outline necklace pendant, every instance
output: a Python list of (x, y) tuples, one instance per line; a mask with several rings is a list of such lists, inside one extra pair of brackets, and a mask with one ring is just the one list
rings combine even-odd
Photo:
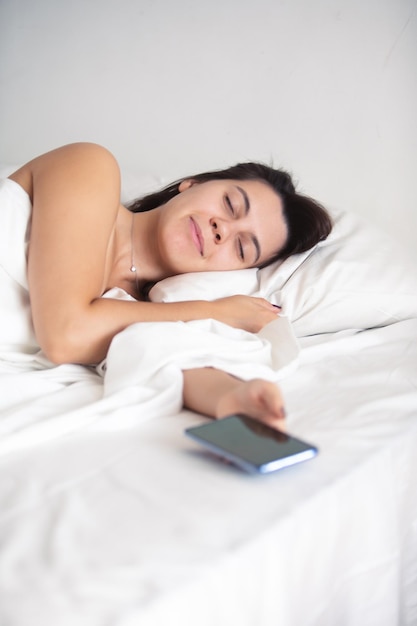
[(136, 273), (137, 270), (135, 265), (132, 264), (130, 268), (130, 271), (134, 273)]

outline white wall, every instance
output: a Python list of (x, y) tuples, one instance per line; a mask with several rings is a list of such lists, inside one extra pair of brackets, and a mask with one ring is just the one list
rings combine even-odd
[(272, 161), (293, 171), (303, 190), (332, 205), (365, 214), (408, 244), (414, 252), (417, 232), (416, 182), (417, 176), (417, 15), (416, 0), (70, 0), (0, 0), (0, 162), (21, 162), (57, 145), (78, 140), (90, 140), (106, 144), (116, 155), (124, 168), (160, 174), (167, 179), (248, 159)]

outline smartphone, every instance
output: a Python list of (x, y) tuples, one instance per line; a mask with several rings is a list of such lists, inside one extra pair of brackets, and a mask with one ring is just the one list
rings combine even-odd
[(315, 446), (242, 414), (235, 414), (218, 420), (185, 429), (185, 434), (205, 447), (217, 456), (229, 462), (250, 473), (268, 473), (312, 458), (319, 452)]

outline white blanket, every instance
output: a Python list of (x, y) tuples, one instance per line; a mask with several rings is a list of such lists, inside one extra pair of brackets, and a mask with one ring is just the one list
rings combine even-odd
[[(140, 420), (177, 413), (181, 408), (182, 385), (181, 370), (193, 367), (211, 366), (220, 368), (244, 379), (261, 377), (280, 382), (296, 366), (299, 348), (286, 317), (280, 316), (256, 336), (209, 320), (189, 323), (153, 323), (133, 325), (117, 336), (111, 346), (107, 360), (98, 369), (105, 381), (93, 369), (72, 365), (53, 367), (39, 354), (32, 356), (24, 355), (17, 358), (15, 354), (0, 362), (1, 419), (0, 424), (1, 439), (0, 453), (6, 453), (23, 447), (30, 446), (83, 429), (121, 429), (133, 426)], [(318, 337), (319, 350), (325, 359), (326, 343)], [(353, 331), (344, 331), (340, 335), (350, 337)], [(314, 343), (314, 337), (302, 343)], [(355, 344), (348, 341), (347, 346)]]
[[(268, 626), (375, 626), (414, 626), (417, 615), (417, 495), (416, 483), (417, 407), (417, 320), (409, 320), (374, 330), (303, 339), (297, 370), (280, 381), (288, 404), (289, 430), (316, 443), (320, 451), (317, 459), (267, 477), (252, 477), (212, 460), (183, 435), (183, 428), (203, 419), (188, 412), (146, 420), (146, 406), (128, 407), (129, 429), (109, 432), (83, 432), (0, 458), (0, 597), (0, 623), (25, 626), (35, 618), (44, 626), (104, 626), (110, 622), (122, 626), (205, 626), (233, 624)], [(100, 418), (123, 421), (127, 411), (108, 405)]]
[(53, 367), (45, 363), (45, 368), (40, 370), (33, 367), (33, 362), (25, 368), (12, 363), (7, 367), (4, 361), (0, 377), (0, 390), (2, 401), (0, 428), (1, 435), (0, 454), (23, 447), (37, 445), (41, 442), (92, 426), (96, 429), (121, 429), (133, 426), (140, 420), (178, 413), (182, 404), (182, 369), (209, 366), (220, 368), (244, 379), (256, 377), (278, 380), (296, 360), (298, 348), (287, 320), (282, 317), (271, 323), (257, 336), (212, 321), (138, 324), (130, 327), (116, 337), (111, 346), (106, 363), (98, 369), (104, 374), (104, 386), (102, 379), (94, 370), (81, 366), (65, 365)]

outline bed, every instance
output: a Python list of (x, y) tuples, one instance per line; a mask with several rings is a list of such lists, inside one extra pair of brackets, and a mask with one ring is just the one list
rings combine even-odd
[[(282, 306), (282, 315), (257, 337), (213, 322), (133, 325), (115, 338), (106, 360), (98, 368), (64, 365), (54, 367), (23, 343), (18, 350), (3, 340), (0, 362), (0, 622), (4, 626), (101, 626), (222, 625), (261, 626), (412, 626), (417, 624), (417, 286), (415, 269), (396, 244), (373, 226), (348, 212), (334, 212), (335, 227), (330, 237), (310, 251), (264, 269), (176, 277), (157, 284), (150, 293), (153, 300), (216, 298), (233, 292), (261, 295)], [(316, 459), (266, 476), (252, 476), (217, 461), (184, 436), (184, 429), (208, 418), (180, 408), (181, 368), (212, 364), (246, 378), (263, 374), (280, 385), (286, 400), (288, 431), (319, 446)], [(19, 307), (25, 302), (25, 277), (2, 261), (1, 269), (9, 282), (2, 298), (15, 296)], [(17, 317), (8, 319), (8, 334), (18, 325)], [(136, 188), (147, 188), (149, 181), (138, 180)], [(3, 249), (16, 245), (9, 239), (2, 241)], [(128, 297), (118, 290), (111, 297)]]

